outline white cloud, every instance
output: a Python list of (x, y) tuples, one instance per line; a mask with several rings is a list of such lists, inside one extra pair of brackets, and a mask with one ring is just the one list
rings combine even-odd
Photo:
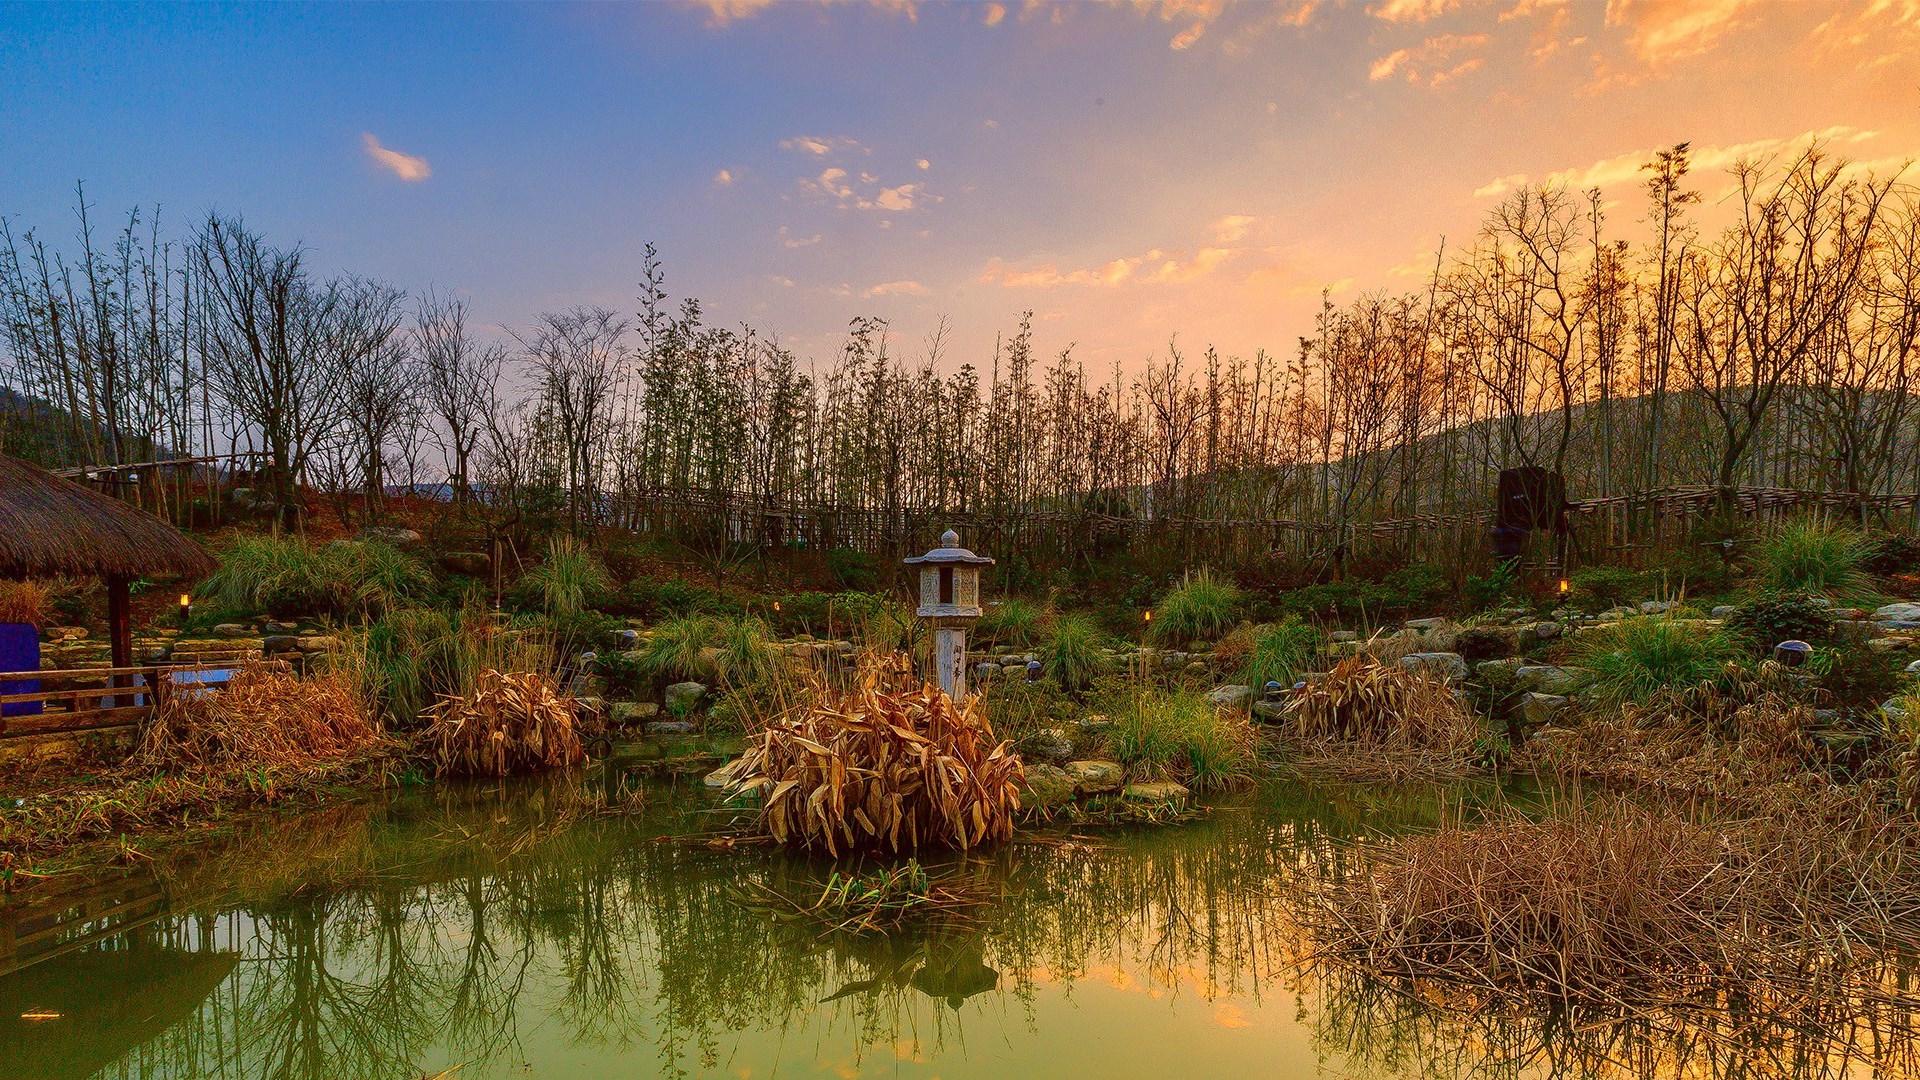
[(411, 155), (385, 147), (372, 133), (363, 133), (362, 139), (364, 148), (369, 157), (379, 166), (391, 172), (401, 180), (412, 182), (423, 181), (431, 176), (431, 167), (425, 158)]
[[(1601, 159), (1584, 166), (1570, 167), (1538, 176), (1516, 173), (1496, 178), (1474, 191), (1475, 198), (1497, 197), (1528, 186), (1563, 187), (1572, 190), (1605, 189), (1641, 182), (1645, 177), (1644, 167), (1652, 160), (1657, 150), (1649, 147)], [(1816, 142), (1832, 145), (1855, 145), (1877, 138), (1878, 132), (1843, 126), (1836, 126), (1791, 136), (1753, 140), (1724, 146), (1692, 146), (1690, 160), (1694, 173), (1720, 170), (1744, 159), (1762, 158)]]
[(1258, 221), (1257, 217), (1250, 215), (1228, 215), (1214, 221), (1209, 227), (1216, 242), (1221, 244), (1234, 243), (1244, 238), (1251, 226)]
[(1415, 85), (1423, 83), (1436, 87), (1479, 68), (1484, 62), (1482, 58), (1470, 57), (1456, 62), (1455, 55), (1464, 50), (1477, 48), (1489, 42), (1488, 34), (1463, 35), (1443, 34), (1427, 38), (1420, 46), (1397, 49), (1373, 61), (1369, 68), (1369, 81), (1380, 82), (1398, 76)]
[(863, 298), (871, 299), (876, 297), (909, 295), (914, 296), (929, 295), (929, 290), (919, 282), (908, 280), (900, 280), (873, 285), (863, 293)]
[(1459, 6), (1459, 0), (1388, 0), (1369, 11), (1375, 18), (1392, 23), (1414, 23), (1428, 21), (1448, 13)]
[(1010, 288), (1050, 288), (1064, 286), (1116, 287), (1129, 284), (1161, 284), (1190, 282), (1209, 275), (1236, 255), (1239, 250), (1225, 247), (1205, 247), (1188, 256), (1153, 248), (1141, 255), (1114, 259), (1099, 266), (1063, 269), (1051, 262), (1023, 269), (1009, 266), (997, 259), (991, 260), (980, 276), (982, 282)]
[(735, 179), (730, 170), (723, 168), (714, 175), (713, 182), (715, 185), (723, 187), (732, 185)]
[(847, 136), (798, 136), (782, 140), (779, 144), (780, 148), (787, 151), (804, 153), (816, 156), (826, 156), (840, 152), (857, 150), (865, 154), (871, 151), (858, 141)]

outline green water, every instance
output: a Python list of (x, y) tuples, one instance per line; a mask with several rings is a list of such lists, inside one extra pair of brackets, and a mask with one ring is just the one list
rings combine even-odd
[(999, 894), (971, 926), (877, 938), (826, 935), (787, 924), (738, 899), (751, 881), (799, 890), (825, 869), (754, 846), (720, 850), (662, 839), (713, 827), (712, 798), (694, 782), (647, 781), (618, 813), (590, 812), (593, 793), (621, 783), (618, 766), (581, 776), (491, 786), (441, 787), (266, 825), (184, 856), (100, 879), (61, 898), (16, 904), (0, 943), (0, 1077), (425, 1077), (647, 1077), (1056, 1077), (1621, 1075), (1837, 1075), (1844, 1066), (1772, 1037), (1687, 1044), (1671, 1029), (1634, 1022), (1599, 1032), (1566, 1024), (1477, 1020), (1431, 1010), (1365, 978), (1302, 973), (1302, 943), (1287, 914), (1298, 884), (1341, 859), (1352, 836), (1432, 825), (1446, 809), (1501, 798), (1498, 790), (1269, 785), (1217, 804), (1208, 820), (1146, 831), (1060, 830), (954, 866)]

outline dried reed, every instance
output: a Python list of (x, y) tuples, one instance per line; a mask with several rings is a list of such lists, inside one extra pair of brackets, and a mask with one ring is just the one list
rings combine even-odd
[(1355, 776), (1461, 775), (1471, 770), (1483, 732), (1482, 723), (1444, 684), (1402, 667), (1362, 653), (1336, 664), (1323, 678), (1294, 690), (1285, 703), (1281, 734), (1295, 752), (1296, 764), (1309, 771)]
[(43, 624), (52, 606), (48, 588), (36, 582), (23, 580), (0, 580), (0, 624), (16, 623), (39, 626)]
[(480, 672), (470, 693), (445, 697), (428, 712), (429, 725), (422, 735), (422, 744), (438, 775), (497, 776), (577, 764), (585, 758), (576, 701), (558, 691), (549, 677), (540, 673), (504, 673), (490, 669)]
[(308, 767), (335, 763), (387, 747), (387, 741), (369, 719), (355, 677), (342, 670), (330, 670), (305, 677), (295, 676), (285, 665), (264, 662), (241, 667), (218, 693), (175, 693), (147, 725), (127, 765), (156, 773), (229, 768), (263, 769)]
[(900, 852), (939, 847), (972, 848), (1011, 837), (1024, 767), (1008, 743), (997, 741), (975, 698), (960, 706), (931, 684), (891, 691), (878, 664), (865, 663), (852, 687), (838, 688), (815, 679), (802, 704), (776, 719), (749, 746), (734, 791), (763, 793), (758, 825), (778, 842), (837, 855), (861, 849)]

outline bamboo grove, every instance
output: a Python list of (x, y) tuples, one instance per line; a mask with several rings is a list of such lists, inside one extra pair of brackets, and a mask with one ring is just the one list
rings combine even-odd
[(487, 341), (463, 301), (348, 275), (324, 277), (299, 246), (278, 247), (236, 219), (212, 215), (187, 230), (164, 230), (156, 212), (134, 212), (108, 237), (80, 192), (77, 227), (64, 250), (10, 221), (0, 236), (0, 438), (8, 451), (66, 466), (248, 452), (260, 485), (287, 499), (299, 484), (331, 492), (375, 518), (388, 491), (427, 484), (453, 502), (539, 513), (572, 527), (690, 528), (660, 506), (810, 507), (897, 523), (886, 540), (895, 550), (913, 542), (904, 523), (930, 516), (1042, 515), (1061, 520), (1305, 521), (1334, 535), (1358, 522), (1484, 509), (1500, 468), (1535, 464), (1563, 472), (1576, 499), (1678, 486), (1791, 488), (1869, 494), (1920, 487), (1914, 369), (1920, 324), (1920, 192), (1821, 149), (1696, 174), (1684, 143), (1654, 155), (1635, 195), (1621, 202), (1551, 184), (1509, 191), (1467, 243), (1444, 246), (1416, 289), (1324, 301), (1308, 332), (1286, 350), (1239, 356), (1173, 342), (1134, 369), (1089, 370), (1068, 347), (1051, 352), (1023, 319), (985, 357), (950, 356), (945, 324), (921, 342), (902, 342), (881, 318), (854, 318), (837, 357), (803, 359), (753, 328), (719, 326), (695, 299), (670, 297), (660, 255), (645, 249), (633, 311), (572, 307)]

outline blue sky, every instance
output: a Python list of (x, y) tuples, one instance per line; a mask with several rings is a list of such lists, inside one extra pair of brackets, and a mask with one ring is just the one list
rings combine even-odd
[(853, 314), (888, 316), (909, 355), (943, 316), (952, 320), (952, 358), (984, 362), (995, 336), (1032, 308), (1044, 350), (1074, 344), (1091, 363), (1138, 364), (1178, 332), (1184, 345), (1288, 352), (1323, 289), (1410, 288), (1435, 242), (1463, 243), (1502, 189), (1552, 176), (1605, 189), (1622, 230), (1637, 216), (1635, 164), (1654, 148), (1688, 138), (1716, 163), (1825, 132), (1840, 152), (1890, 167), (1920, 147), (1920, 0), (1869, 0), (1841, 5), (1754, 0), (1556, 0), (1077, 4), (716, 3), (612, 5), (0, 6), (0, 214), (54, 237), (71, 229), (72, 183), (82, 179), (104, 220), (137, 202), (183, 226), (212, 207), (239, 214), (278, 241), (308, 244), (317, 266), (465, 293), (483, 323), (518, 327), (542, 309), (592, 302), (631, 311), (643, 242), (660, 244), (673, 295), (698, 294), (718, 322), (751, 322), (826, 360)]

